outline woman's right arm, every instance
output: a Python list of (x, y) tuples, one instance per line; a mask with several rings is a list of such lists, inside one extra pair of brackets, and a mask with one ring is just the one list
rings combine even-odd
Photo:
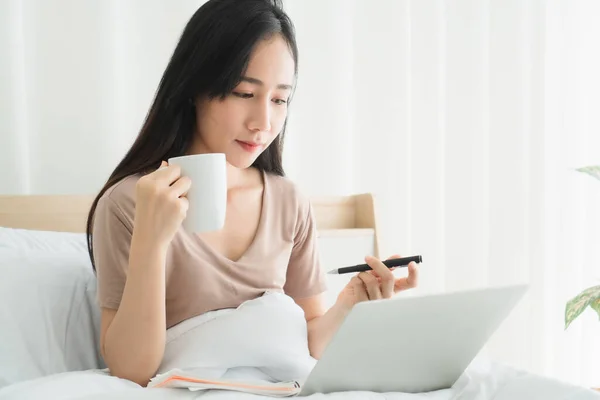
[(185, 196), (191, 183), (188, 178), (180, 176), (180, 169), (176, 166), (169, 166), (158, 170), (141, 178), (136, 185), (136, 208), (133, 233), (131, 239), (127, 277), (119, 307), (115, 310), (103, 308), (101, 319), (101, 352), (112, 375), (133, 381), (144, 387), (155, 374), (163, 358), (166, 332), (165, 293), (166, 289), (165, 270), (167, 250), (170, 243), (186, 214), (189, 205)]

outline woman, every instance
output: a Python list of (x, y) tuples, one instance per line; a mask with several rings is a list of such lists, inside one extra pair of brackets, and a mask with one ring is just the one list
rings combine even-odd
[[(378, 259), (366, 258), (374, 271), (356, 276), (340, 294), (335, 305), (325, 313), (321, 295), (325, 290), (325, 278), (318, 259), (314, 220), (309, 203), (284, 176), (281, 157), (288, 107), (296, 80), (298, 53), (292, 24), (276, 0), (210, 0), (197, 10), (185, 28), (162, 78), (154, 101), (138, 137), (96, 198), (88, 218), (88, 248), (98, 279), (98, 298), (101, 309), (101, 352), (112, 374), (145, 385), (156, 373), (164, 353), (166, 330), (184, 320), (212, 310), (234, 307), (269, 290), (279, 290), (290, 296), (304, 310), (308, 328), (309, 351), (317, 359), (335, 331), (354, 304), (360, 301), (390, 297), (396, 291), (415, 286), (417, 278), (415, 264), (409, 266), (409, 277), (397, 280)], [(170, 166), (163, 161), (175, 156), (201, 153), (225, 153), (227, 162), (228, 200), (225, 227), (217, 232), (193, 235), (180, 228), (188, 206), (186, 194), (191, 182), (176, 166)]]

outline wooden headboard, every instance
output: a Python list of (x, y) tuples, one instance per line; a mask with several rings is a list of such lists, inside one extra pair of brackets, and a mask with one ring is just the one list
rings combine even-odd
[[(5, 227), (28, 229), (71, 232), (85, 232), (85, 227), (87, 216), (94, 197), (83, 195), (17, 195), (15, 196), (0, 196), (0, 226)], [(331, 236), (364, 235), (369, 232), (374, 238), (373, 254), (377, 257), (379, 252), (374, 198), (370, 193), (346, 196), (324, 197), (315, 197), (311, 199), (320, 236)]]
[[(377, 230), (374, 197), (369, 193), (346, 196), (332, 197), (318, 197), (310, 198), (317, 224), (320, 259), (326, 270), (364, 262), (364, 255), (371, 254), (379, 258), (379, 242)], [(63, 195), (23, 195), (21, 196), (0, 196), (0, 227), (4, 227), (37, 230), (85, 233), (86, 220), (93, 198), (92, 196)], [(338, 293), (348, 282), (352, 274), (345, 275), (327, 275), (329, 290), (325, 298), (325, 306), (330, 307), (335, 303)]]

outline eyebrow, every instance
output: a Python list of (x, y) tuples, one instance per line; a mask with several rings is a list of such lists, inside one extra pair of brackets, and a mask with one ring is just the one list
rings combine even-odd
[[(264, 86), (264, 82), (258, 79), (245, 76), (241, 78), (241, 81), (253, 84), (260, 86)], [(286, 84), (278, 84), (277, 87), (279, 89), (286, 90), (290, 90), (292, 89), (292, 85)]]

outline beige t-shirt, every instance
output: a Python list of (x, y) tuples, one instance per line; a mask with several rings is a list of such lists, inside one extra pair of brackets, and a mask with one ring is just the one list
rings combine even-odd
[[(169, 248), (166, 264), (166, 316), (167, 328), (187, 319), (213, 310), (238, 307), (242, 302), (258, 297), (268, 290), (284, 292), (296, 300), (320, 294), (326, 290), (325, 276), (320, 265), (315, 222), (308, 199), (302, 196), (294, 185), (286, 178), (263, 172), (263, 203), (258, 230), (252, 244), (239, 260), (233, 261), (216, 252), (197, 235), (189, 233), (182, 228), (178, 230)], [(139, 175), (126, 178), (113, 186), (100, 199), (94, 216), (93, 242), (94, 258), (97, 271), (98, 301), (101, 307), (117, 309), (121, 300), (127, 276), (129, 254), (135, 211), (135, 187)]]

